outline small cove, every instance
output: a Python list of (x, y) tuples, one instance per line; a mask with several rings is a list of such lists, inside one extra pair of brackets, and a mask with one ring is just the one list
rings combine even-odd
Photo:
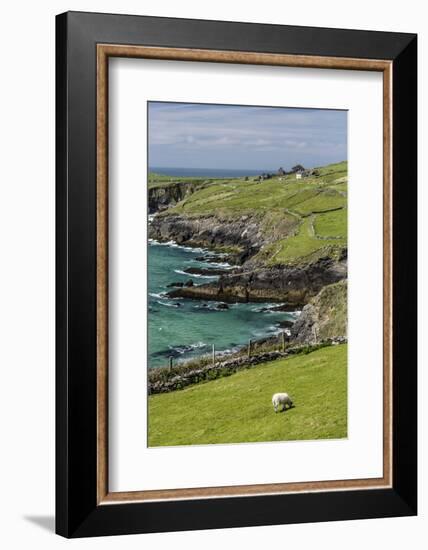
[(226, 271), (232, 268), (220, 260), (216, 263), (216, 254), (205, 250), (179, 246), (173, 242), (161, 243), (150, 241), (148, 247), (148, 358), (149, 368), (167, 366), (170, 356), (176, 361), (186, 360), (210, 353), (214, 344), (218, 353), (232, 351), (248, 343), (249, 339), (255, 340), (274, 335), (279, 331), (278, 323), (283, 320), (295, 320), (297, 313), (271, 311), (270, 308), (279, 304), (263, 303), (242, 303), (228, 304), (228, 309), (218, 309), (219, 302), (202, 300), (172, 299), (167, 296), (171, 283), (185, 283), (191, 279), (195, 285), (217, 280), (219, 275), (197, 274), (190, 274), (186, 271), (192, 268), (207, 269), (220, 268)]

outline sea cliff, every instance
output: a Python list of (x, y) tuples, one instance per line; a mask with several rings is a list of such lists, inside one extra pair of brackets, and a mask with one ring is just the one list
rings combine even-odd
[[(189, 283), (169, 290), (168, 297), (229, 303), (238, 302), (279, 302), (284, 311), (303, 309), (302, 315), (291, 331), (291, 337), (299, 343), (315, 343), (325, 338), (346, 337), (346, 324), (334, 322), (335, 306), (339, 308), (341, 318), (346, 318), (347, 241), (346, 235), (347, 170), (346, 162), (319, 169), (316, 176), (298, 184), (291, 177), (283, 183), (281, 178), (258, 183), (241, 180), (179, 182), (153, 186), (149, 190), (149, 210), (153, 214), (149, 228), (149, 237), (159, 242), (173, 241), (183, 245), (219, 251), (234, 268), (221, 273), (217, 280), (202, 284), (194, 284), (190, 277)], [(327, 310), (323, 305), (328, 297), (333, 309)], [(335, 305), (332, 296), (339, 296)]]

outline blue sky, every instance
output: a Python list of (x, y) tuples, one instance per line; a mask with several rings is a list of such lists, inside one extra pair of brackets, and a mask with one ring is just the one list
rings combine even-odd
[(246, 169), (276, 169), (281, 166), (287, 169), (298, 163), (308, 167), (319, 166), (347, 159), (347, 112), (330, 110), (258, 107), (149, 102), (149, 166), (166, 167)]

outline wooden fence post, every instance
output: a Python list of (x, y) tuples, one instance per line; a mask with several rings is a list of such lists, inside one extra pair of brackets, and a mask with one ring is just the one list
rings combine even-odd
[(170, 355), (169, 360), (169, 369), (171, 372), (173, 365), (173, 359)]
[(286, 343), (285, 332), (284, 330), (282, 333), (282, 351), (285, 352)]
[(252, 341), (250, 338), (248, 345), (248, 358), (252, 357), (251, 356), (251, 349)]
[(215, 344), (213, 344), (212, 347), (212, 359), (213, 367), (215, 367)]

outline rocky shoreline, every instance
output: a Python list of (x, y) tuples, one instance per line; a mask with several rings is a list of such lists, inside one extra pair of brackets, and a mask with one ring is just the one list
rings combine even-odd
[[(218, 281), (174, 289), (168, 295), (173, 298), (183, 298), (199, 300), (214, 300), (228, 303), (237, 302), (258, 302), (269, 301), (287, 303), (290, 309), (301, 308), (325, 286), (339, 281), (347, 277), (347, 263), (346, 254), (338, 261), (328, 257), (318, 259), (312, 263), (297, 265), (282, 265), (267, 267), (254, 260), (254, 256), (267, 241), (260, 226), (254, 218), (243, 216), (233, 221), (222, 220), (213, 215), (195, 218), (161, 214), (154, 217), (149, 229), (149, 237), (160, 242), (173, 241), (180, 245), (200, 247), (217, 250), (234, 249), (225, 257), (237, 267), (227, 273), (219, 269), (214, 272), (219, 275)], [(203, 273), (198, 274), (215, 274), (207, 270)]]
[(173, 241), (180, 245), (199, 247), (221, 251), (226, 251), (228, 257), (233, 263), (241, 265), (257, 253), (266, 241), (261, 227), (257, 220), (249, 216), (242, 216), (235, 220), (220, 218), (215, 215), (208, 214), (204, 216), (193, 217), (181, 216), (174, 214), (161, 213), (153, 218), (149, 228), (149, 237), (159, 242)]
[(299, 266), (277, 266), (269, 268), (262, 268), (246, 271), (242, 268), (230, 273), (223, 273), (217, 281), (195, 286), (185, 286), (172, 290), (167, 294), (172, 298), (183, 298), (199, 300), (214, 300), (228, 303), (239, 302), (279, 302), (286, 305), (288, 310), (301, 309), (325, 286), (338, 282), (346, 277), (346, 262), (336, 262), (326, 257), (311, 264)]
[[(185, 202), (185, 197), (201, 187), (201, 183), (181, 184), (168, 185), (163, 192), (156, 188), (149, 195), (149, 207), (154, 215), (149, 226), (149, 238), (159, 242), (174, 242), (182, 246), (199, 247), (222, 254), (221, 261), (232, 264), (232, 268), (217, 267), (218, 256), (212, 260), (213, 267), (193, 267), (188, 269), (189, 279), (186, 283), (171, 283), (168, 298), (221, 302), (222, 304), (256, 302), (280, 303), (283, 311), (303, 310), (301, 317), (291, 329), (291, 339), (297, 343), (317, 343), (324, 337), (346, 337), (346, 302), (347, 256), (345, 248), (337, 259), (327, 254), (311, 261), (281, 265), (266, 265), (258, 254), (260, 250), (278, 237), (273, 229), (267, 232), (263, 215), (257, 214), (224, 217), (218, 213), (211, 213), (195, 215), (180, 215), (175, 211), (169, 213), (168, 208), (180, 200)], [(336, 295), (339, 305), (332, 305), (344, 312), (339, 323), (333, 323), (334, 311), (327, 311), (324, 302), (328, 298), (332, 304)], [(216, 280), (195, 284), (191, 277), (218, 277)], [(204, 255), (200, 259), (205, 262), (212, 259)], [(323, 289), (334, 289), (323, 294)], [(289, 233), (295, 229), (288, 228)]]

